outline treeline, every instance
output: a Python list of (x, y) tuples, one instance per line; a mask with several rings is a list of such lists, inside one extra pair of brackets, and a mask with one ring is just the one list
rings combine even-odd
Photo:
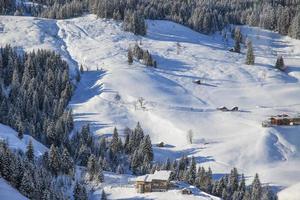
[(18, 132), (20, 139), (25, 134), (30, 135), (48, 146), (52, 144), (59, 146), (68, 142), (69, 133), (73, 128), (73, 120), (71, 110), (65, 110), (72, 95), (73, 87), (69, 79), (69, 69), (67, 63), (61, 59), (61, 57), (53, 52), (45, 50), (34, 51), (30, 53), (18, 54), (16, 50), (9, 46), (0, 49), (0, 122), (10, 126)]
[[(279, 0), (275, 1), (265, 0), (260, 1), (254, 0), (245, 1), (243, 0), (178, 0), (147, 0), (143, 1), (133, 0), (67, 0), (54, 0), (50, 1), (40, 0), (35, 1), (48, 7), (40, 10), (36, 15), (52, 18), (68, 18), (78, 16), (89, 9), (90, 12), (95, 14), (99, 17), (104, 18), (111, 18), (120, 20), (124, 20), (124, 28), (137, 34), (144, 35), (146, 30), (143, 18), (152, 19), (164, 19), (173, 21), (182, 24), (202, 33), (207, 34), (213, 33), (222, 29), (229, 24), (238, 24), (236, 25), (246, 24), (252, 26), (258, 26), (270, 30), (277, 31), (281, 34), (285, 35), (289, 35), (294, 38), (300, 39), (300, 15), (299, 10), (300, 0)], [(5, 14), (13, 13), (16, 8), (12, 0), (1, 0), (0, 13)], [(36, 11), (38, 9), (31, 9)]]
[(81, 16), (83, 13), (87, 11), (87, 4), (85, 0), (72, 0), (74, 1), (67, 2), (63, 4), (62, 4), (55, 2), (53, 5), (48, 7), (42, 11), (37, 15), (40, 17), (56, 19), (66, 19), (68, 18)]
[(112, 18), (117, 15), (119, 19), (125, 19), (126, 13), (143, 13), (144, 17), (148, 19), (164, 19), (171, 20), (189, 27), (199, 32), (207, 34), (213, 33), (222, 29), (229, 24), (247, 24), (253, 26), (258, 26), (270, 30), (277, 31), (281, 34), (286, 35), (288, 34), (292, 37), (300, 39), (299, 28), (300, 17), (299, 10), (299, 0), (286, 0), (274, 1), (264, 0), (260, 1), (252, 0), (248, 1), (240, 0), (203, 0), (199, 1), (195, 0), (191, 0), (187, 1), (183, 0), (155, 0), (137, 1), (105, 0), (90, 0), (89, 3), (91, 12), (97, 14), (99, 17)]
[(212, 172), (210, 168), (207, 170), (201, 166), (197, 168), (196, 166), (196, 162), (194, 157), (190, 158), (183, 156), (180, 160), (175, 160), (171, 163), (169, 159), (162, 165), (154, 167), (152, 171), (153, 172), (156, 170), (171, 170), (171, 180), (184, 181), (190, 184), (195, 186), (201, 190), (205, 192), (221, 198), (224, 200), (276, 200), (277, 196), (272, 192), (268, 186), (262, 186), (258, 174), (256, 174), (252, 183), (250, 186), (246, 186), (245, 179), (243, 174), (239, 174), (236, 168), (233, 168), (229, 174), (227, 174), (218, 180), (214, 181), (212, 176)]

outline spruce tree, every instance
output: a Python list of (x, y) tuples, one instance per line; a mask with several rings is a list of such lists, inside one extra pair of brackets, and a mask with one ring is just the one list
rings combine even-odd
[(286, 67), (284, 63), (283, 57), (282, 56), (278, 56), (277, 59), (275, 66), (275, 68), (276, 68), (283, 71), (284, 69), (285, 71)]
[(31, 174), (27, 168), (27, 171), (26, 169), (22, 178), (21, 184), (19, 189), (21, 193), (30, 198), (33, 198), (35, 189), (34, 183), (32, 178)]
[(251, 188), (251, 199), (254, 200), (261, 199), (262, 193), (262, 188), (259, 178), (258, 174), (255, 174), (255, 177), (252, 183)]
[(250, 41), (249, 40), (247, 44), (247, 48), (246, 63), (248, 65), (254, 65), (255, 59), (255, 55), (254, 57), (252, 42)]
[(240, 48), (241, 50), (240, 44), (241, 43), (237, 40), (235, 40), (234, 52), (239, 53), (240, 53)]
[(64, 149), (61, 157), (61, 169), (63, 173), (67, 174), (71, 174), (73, 171), (73, 166), (74, 168), (73, 164), (74, 166), (73, 160), (68, 151), (65, 147)]
[(96, 173), (97, 178), (97, 182), (101, 182), (100, 183), (104, 182), (104, 176), (102, 166), (100, 166), (102, 165), (98, 166), (97, 175)]
[(32, 140), (30, 140), (26, 148), (27, 149), (26, 154), (27, 159), (32, 162), (34, 161), (34, 148), (32, 142)]
[(196, 177), (196, 164), (195, 159), (196, 158), (192, 157), (192, 161), (190, 167), (188, 171), (188, 183), (192, 185), (194, 185)]
[(104, 190), (102, 190), (101, 199), (102, 200), (107, 200), (106, 194)]
[(49, 155), (49, 168), (51, 172), (55, 175), (57, 175), (60, 169), (60, 161), (59, 156), (58, 149), (52, 144), (50, 148)]
[(131, 49), (129, 49), (128, 52), (128, 63), (130, 66), (133, 62), (133, 54)]
[(74, 200), (88, 200), (88, 198), (87, 193), (85, 188), (81, 183), (77, 182), (76, 183), (74, 187), (73, 194), (73, 196)]
[(87, 171), (89, 175), (89, 179), (91, 182), (94, 178), (95, 177), (97, 168), (96, 163), (96, 157), (92, 154), (89, 158), (87, 165)]
[(143, 138), (143, 140), (141, 144), (141, 148), (140, 146), (143, 155), (146, 160), (146, 163), (150, 163), (153, 159), (153, 151), (150, 137), (151, 136), (147, 135)]

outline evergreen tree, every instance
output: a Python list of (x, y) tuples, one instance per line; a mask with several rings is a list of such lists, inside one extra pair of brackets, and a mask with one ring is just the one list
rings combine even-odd
[(106, 194), (104, 190), (102, 190), (101, 200), (107, 200)]
[(32, 140), (30, 140), (28, 144), (26, 150), (27, 148), (26, 155), (27, 159), (32, 162), (34, 161), (34, 150), (32, 142)]
[(73, 194), (74, 200), (88, 200), (88, 198), (86, 190), (84, 186), (78, 182), (76, 182), (73, 192)]
[(58, 149), (52, 144), (50, 148), (49, 155), (49, 168), (51, 172), (55, 175), (57, 175), (60, 169), (60, 161), (59, 156)]
[(98, 169), (96, 176), (97, 174), (97, 182), (101, 182), (100, 183), (104, 182), (104, 176), (102, 166), (99, 166)]
[(91, 181), (93, 180), (95, 175), (96, 175), (97, 168), (96, 163), (96, 157), (92, 154), (89, 158), (87, 165), (87, 171), (89, 175), (89, 180)]
[(282, 71), (286, 69), (286, 67), (284, 63), (283, 57), (282, 56), (278, 56), (275, 66), (277, 69), (282, 70)]
[(19, 189), (21, 193), (30, 198), (33, 198), (34, 196), (35, 188), (34, 183), (32, 179), (32, 177), (28, 169), (27, 170), (26, 169), (22, 178), (21, 184)]
[(133, 54), (131, 49), (129, 49), (128, 52), (128, 63), (130, 66), (133, 62)]
[(150, 163), (153, 159), (153, 151), (150, 137), (151, 136), (147, 135), (143, 138), (143, 140), (141, 144), (141, 148), (140, 146), (143, 155), (146, 161), (146, 163)]
[(61, 157), (61, 169), (64, 174), (72, 174), (73, 170), (73, 164), (74, 166), (73, 160), (68, 151), (65, 147), (64, 149)]
[(80, 73), (83, 74), (84, 72), (83, 65), (81, 63), (80, 68)]
[(193, 156), (192, 159), (191, 165), (188, 171), (188, 183), (192, 185), (194, 185), (196, 177), (196, 164), (195, 159)]
[(234, 52), (239, 53), (240, 53), (240, 48), (241, 50), (240, 44), (241, 43), (237, 40), (235, 40)]
[(246, 63), (248, 65), (254, 65), (255, 59), (255, 57), (253, 51), (252, 42), (250, 41), (249, 40), (247, 44), (247, 48)]
[(254, 200), (261, 199), (262, 195), (262, 188), (259, 178), (258, 174), (255, 174), (255, 177), (252, 183), (251, 188), (251, 199)]

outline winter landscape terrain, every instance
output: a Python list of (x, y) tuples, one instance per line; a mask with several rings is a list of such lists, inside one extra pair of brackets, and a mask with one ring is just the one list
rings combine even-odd
[[(241, 27), (242, 33), (252, 39), (256, 60), (255, 65), (245, 65), (245, 50), (240, 54), (227, 51), (233, 44), (232, 40), (224, 41), (219, 33), (209, 36), (198, 33), (181, 25), (169, 21), (147, 20), (148, 31), (145, 37), (137, 36), (122, 30), (121, 23), (111, 20), (98, 19), (93, 14), (81, 17), (67, 20), (54, 20), (30, 17), (0, 16), (0, 45), (10, 44), (24, 51), (42, 48), (50, 49), (60, 53), (70, 66), (73, 77), (78, 66), (83, 65), (85, 70), (69, 105), (73, 109), (75, 128), (79, 130), (82, 125), (90, 123), (92, 132), (96, 135), (111, 136), (114, 126), (121, 130), (127, 127), (134, 127), (138, 121), (142, 124), (144, 131), (150, 135), (153, 145), (163, 141), (167, 146), (159, 148), (154, 145), (154, 161), (163, 162), (167, 159), (179, 159), (182, 155), (195, 156), (198, 165), (212, 168), (214, 178), (218, 178), (235, 167), (251, 181), (257, 171), (263, 183), (269, 184), (279, 191), (279, 199), (300, 199), (300, 181), (300, 126), (264, 128), (261, 123), (271, 115), (284, 114), (296, 115), (300, 109), (300, 41), (258, 28)], [(106, 182), (103, 186), (110, 199), (187, 199), (177, 191), (169, 191), (165, 193), (137, 194), (130, 181), (131, 176), (105, 173)], [(158, 64), (158, 68), (148, 68), (138, 61), (134, 61), (133, 65), (127, 64), (127, 48), (141, 42), (142, 48), (148, 49)], [(29, 140), (27, 135), (21, 142), (8, 126), (0, 125), (0, 138), (8, 138), (11, 147), (24, 149)], [(0, 199), (7, 199), (8, 190), (12, 190), (15, 199), (23, 199), (1, 179), (0, 184), (0, 191), (6, 190), (0, 193)], [(273, 67), (276, 61), (277, 55), (283, 55), (288, 68), (287, 72), (281, 72)], [(215, 109), (222, 106), (230, 107), (239, 106), (240, 112), (220, 112)], [(198, 190), (190, 199), (215, 199)], [(34, 142), (36, 154), (41, 154), (47, 149), (38, 142)], [(193, 133), (193, 145), (188, 142), (187, 135), (190, 129)], [(96, 199), (99, 191), (95, 191), (90, 197)], [(200, 86), (193, 82), (199, 79), (203, 82)], [(143, 107), (137, 101), (143, 97)]]

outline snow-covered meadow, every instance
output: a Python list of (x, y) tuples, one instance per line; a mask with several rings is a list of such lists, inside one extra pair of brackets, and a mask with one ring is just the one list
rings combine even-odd
[[(70, 64), (72, 72), (81, 64), (88, 70), (82, 76), (70, 104), (73, 109), (76, 128), (90, 122), (92, 131), (97, 135), (110, 136), (115, 125), (121, 131), (127, 126), (134, 127), (138, 120), (155, 145), (160, 142), (168, 144), (163, 148), (154, 147), (155, 160), (163, 162), (166, 158), (177, 159), (183, 155), (194, 156), (199, 164), (213, 169), (216, 178), (225, 173), (235, 166), (251, 180), (256, 171), (260, 174), (262, 182), (281, 187), (296, 187), (300, 181), (300, 127), (263, 128), (260, 123), (272, 114), (296, 114), (300, 109), (300, 41), (281, 36), (275, 33), (257, 28), (242, 27), (243, 34), (252, 39), (257, 63), (253, 66), (245, 66), (245, 47), (240, 55), (228, 51), (231, 41), (227, 43), (217, 34), (210, 36), (203, 35), (183, 26), (167, 21), (147, 21), (148, 33), (146, 37), (140, 37), (122, 31), (121, 24), (111, 20), (97, 19), (93, 14), (82, 17), (68, 20), (52, 20), (27, 17), (16, 17), (0, 16), (0, 45), (10, 44), (26, 51), (41, 48), (56, 50)], [(127, 65), (127, 48), (140, 42), (143, 49), (148, 49), (158, 63), (158, 69), (148, 68), (138, 61), (134, 61), (133, 65)], [(285, 62), (289, 68), (286, 74), (273, 68), (277, 55), (283, 55)], [(239, 107), (241, 112), (225, 113), (215, 110), (219, 106)], [(190, 129), (194, 132), (193, 144), (188, 144), (187, 133)], [(141, 96), (144, 100), (145, 110), (138, 107), (136, 102)], [(113, 197), (119, 193), (118, 189), (108, 190)], [(201, 86), (192, 82), (199, 79), (203, 81)], [(118, 93), (120, 100), (115, 98)]]

